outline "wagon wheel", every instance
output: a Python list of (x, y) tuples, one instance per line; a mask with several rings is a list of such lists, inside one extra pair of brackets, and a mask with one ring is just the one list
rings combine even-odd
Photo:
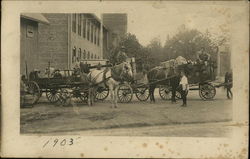
[(60, 97), (61, 90), (59, 89), (47, 89), (46, 92), (46, 96), (49, 102), (54, 103), (58, 102), (58, 101)]
[(70, 102), (71, 98), (71, 94), (69, 93), (67, 89), (60, 89), (60, 93), (58, 103), (61, 105), (65, 106), (67, 103), (68, 102)]
[(79, 103), (83, 102), (87, 102), (88, 98), (88, 90), (80, 87), (75, 87), (73, 90), (72, 95), (72, 100), (73, 98), (74, 102)]
[(171, 92), (170, 87), (165, 86), (161, 86), (159, 89), (159, 93), (160, 97), (164, 100), (170, 100), (171, 98)]
[(135, 94), (138, 100), (142, 101), (146, 101), (149, 97), (149, 92), (148, 87), (144, 86), (140, 86), (142, 87), (137, 87), (136, 89), (136, 93)]
[(28, 94), (32, 95), (33, 101), (32, 99), (32, 104), (36, 104), (41, 96), (41, 91), (38, 84), (36, 82), (32, 81), (31, 81), (26, 84), (27, 86), (27, 94)]
[(126, 84), (121, 84), (118, 89), (117, 93), (119, 101), (119, 102), (123, 103), (127, 103), (131, 101), (133, 96), (133, 91), (130, 85)]
[[(172, 96), (171, 89), (170, 87), (164, 86), (166, 87), (162, 86), (159, 88), (159, 93), (161, 98), (164, 100), (170, 100)], [(182, 99), (181, 94), (179, 89), (181, 88), (177, 88), (176, 91), (176, 98), (178, 99)]]
[(213, 99), (216, 94), (216, 90), (214, 86), (210, 84), (201, 84), (200, 86), (199, 93), (200, 97), (204, 100), (209, 100)]
[(96, 99), (99, 100), (104, 100), (108, 97), (109, 93), (109, 89), (108, 88), (98, 87), (96, 90)]

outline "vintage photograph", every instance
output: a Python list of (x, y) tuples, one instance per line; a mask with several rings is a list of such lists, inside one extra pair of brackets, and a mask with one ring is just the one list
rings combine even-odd
[(194, 7), (192, 11), (177, 15), (176, 19), (170, 18), (175, 12), (156, 11), (151, 15), (144, 18), (140, 12), (130, 13), (20, 13), (20, 83), (20, 134), (62, 134), (73, 133), (97, 135), (154, 136), (173, 136), (224, 137), (230, 133), (230, 129), (226, 124), (232, 120), (233, 78), (233, 72), (231, 63), (230, 22), (231, 13), (229, 9), (219, 10), (212, 7), (203, 7), (203, 11)]
[(242, 159), (248, 157), (249, 90), (249, 2), (185, 1), (120, 1), (3, 1), (1, 29), (1, 104), (1, 157), (28, 157), (99, 158), (236, 158)]

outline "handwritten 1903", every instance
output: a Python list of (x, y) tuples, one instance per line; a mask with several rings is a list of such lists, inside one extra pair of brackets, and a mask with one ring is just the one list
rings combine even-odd
[(50, 146), (52, 147), (61, 146), (71, 146), (75, 144), (76, 144), (76, 140), (80, 138), (81, 137), (76, 137), (78, 138), (67, 138), (57, 139), (59, 138), (51, 139), (51, 138), (48, 140), (43, 144), (43, 148)]

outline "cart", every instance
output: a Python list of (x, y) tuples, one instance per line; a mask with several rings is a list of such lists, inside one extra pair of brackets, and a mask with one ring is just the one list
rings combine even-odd
[[(191, 91), (198, 90), (200, 98), (204, 100), (211, 100), (215, 97), (216, 93), (216, 86), (212, 83), (215, 79), (215, 72), (216, 66), (214, 62), (212, 62), (207, 65), (200, 63), (190, 64), (192, 63), (180, 65), (177, 67), (178, 71), (176, 72), (181, 72), (179, 71), (184, 70), (189, 75), (187, 75), (189, 82), (189, 90)], [(160, 97), (165, 100), (167, 100), (171, 99), (171, 88), (170, 84), (168, 85), (160, 86), (159, 91)], [(181, 99), (180, 90), (182, 88), (178, 87), (176, 95), (177, 99)]]
[[(80, 78), (76, 73), (75, 75), (75, 70), (60, 70), (60, 74), (54, 74), (54, 76), (50, 77), (39, 77), (39, 73), (38, 71), (34, 71), (30, 72), (29, 77), (24, 82), (27, 88), (26, 93), (24, 94), (31, 96), (33, 101), (33, 104), (36, 104), (44, 92), (46, 95), (47, 100), (51, 103), (55, 104), (55, 103), (59, 102), (63, 105), (65, 103), (67, 98), (70, 98), (74, 100), (78, 103), (81, 102), (87, 102), (88, 96), (88, 92), (90, 87), (90, 83), (86, 81), (87, 82), (81, 82)], [(109, 94), (109, 92), (108, 88), (98, 87), (96, 93), (96, 99), (98, 100), (102, 100), (106, 99)], [(97, 66), (91, 66), (91, 68), (95, 68)]]

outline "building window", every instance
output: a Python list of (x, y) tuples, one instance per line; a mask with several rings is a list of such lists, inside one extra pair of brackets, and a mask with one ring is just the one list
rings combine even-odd
[(88, 50), (87, 59), (90, 59), (90, 52)]
[(89, 40), (90, 32), (90, 21), (88, 19), (87, 24), (87, 40)]
[(73, 14), (72, 21), (72, 31), (76, 33), (76, 14)]
[(99, 59), (99, 55), (97, 58)]
[(93, 59), (93, 54), (91, 52), (91, 59)]
[(98, 28), (94, 27), (94, 44), (96, 44), (96, 36), (97, 32), (96, 34), (97, 29)]
[(84, 49), (83, 55), (83, 59), (86, 59), (86, 51)]
[(85, 18), (84, 17), (85, 16), (82, 16), (83, 18), (83, 37), (86, 38), (86, 28), (87, 22)]
[(74, 47), (72, 51), (72, 62), (73, 64), (76, 60), (76, 47)]
[(82, 25), (81, 18), (81, 14), (78, 14), (78, 35), (82, 36), (81, 35), (81, 23)]
[(97, 56), (95, 54), (94, 59), (97, 59)]
[(93, 42), (93, 25), (91, 25), (91, 35), (90, 33), (91, 38), (91, 42)]
[(97, 44), (99, 47), (100, 41), (100, 30), (98, 28), (97, 35)]

